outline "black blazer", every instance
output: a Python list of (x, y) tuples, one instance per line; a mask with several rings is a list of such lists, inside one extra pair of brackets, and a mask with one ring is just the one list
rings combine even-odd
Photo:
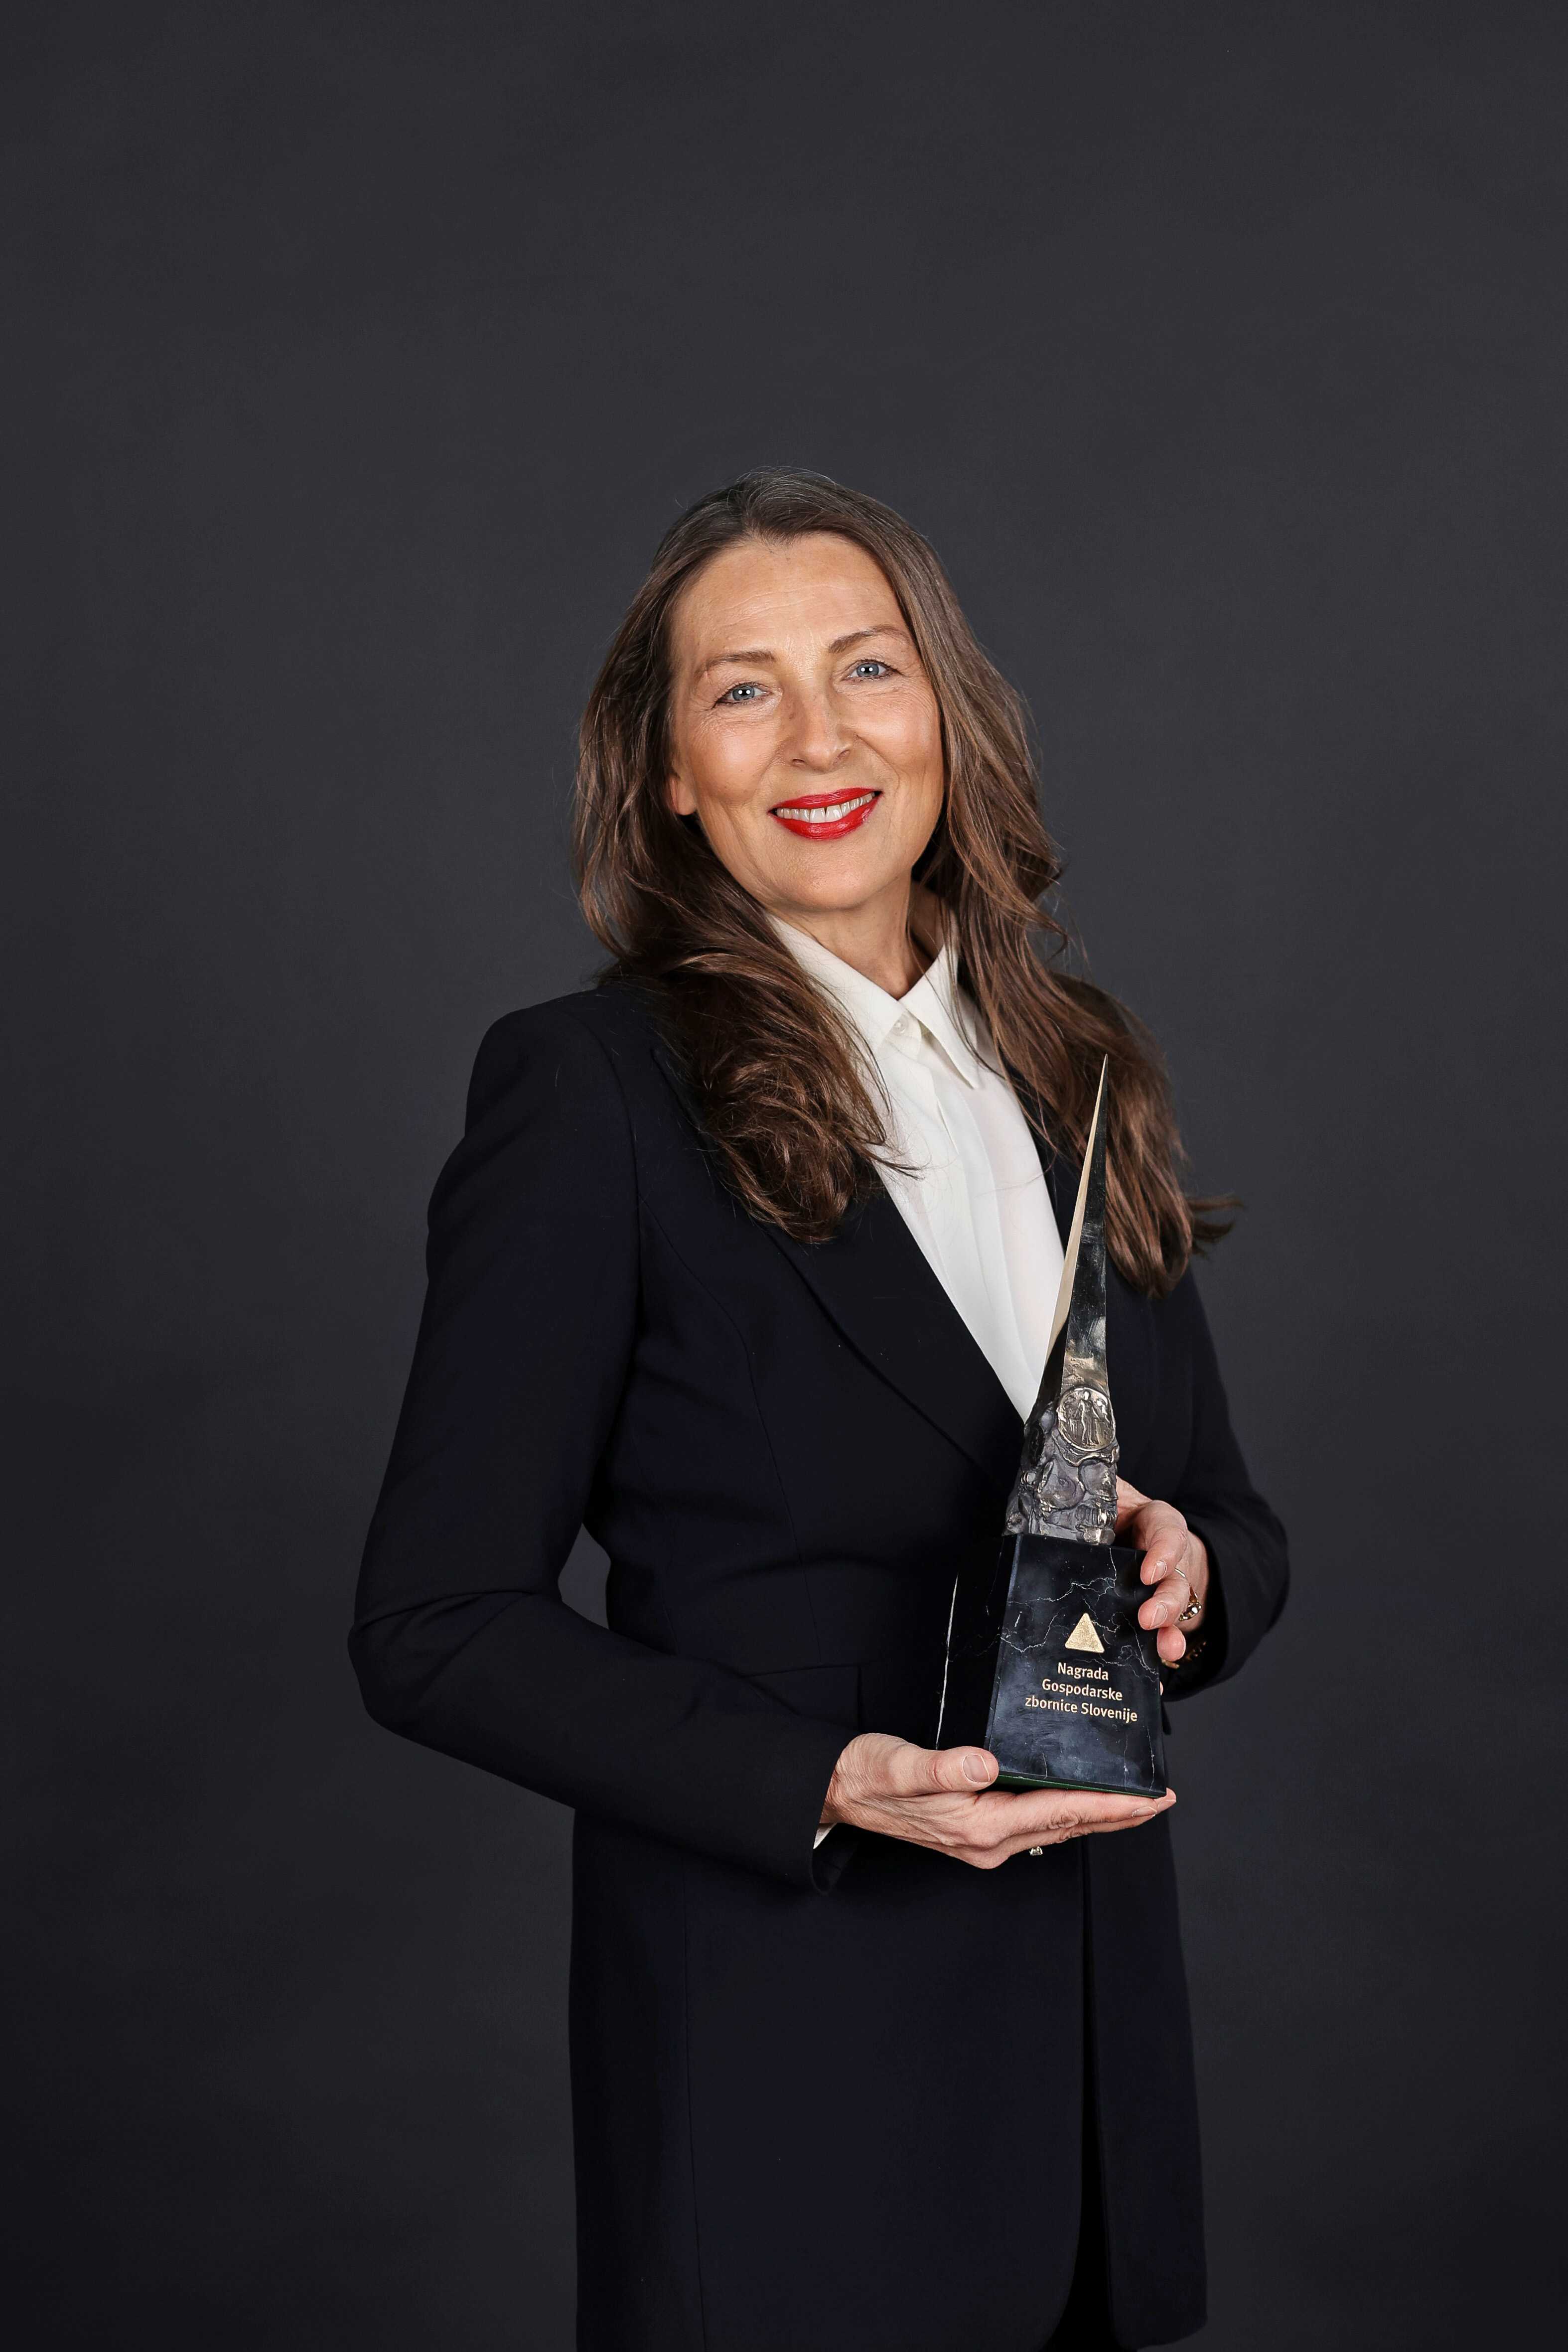
[[(481, 1045), (464, 1135), (431, 1202), (428, 1295), (405, 1406), (364, 1557), (352, 1654), (376, 1720), (578, 1808), (572, 2027), (579, 2198), (581, 2345), (592, 2351), (1038, 2352), (1071, 2273), (1085, 2080), (1100, 2130), (1113, 2310), (1126, 2343), (1168, 2341), (1202, 2319), (1202, 2252), (1191, 2074), (1165, 1824), (976, 1872), (894, 1842), (839, 1830), (815, 1853), (813, 1837), (834, 1761), (858, 1727), (931, 1738), (953, 1564), (961, 1547), (994, 1545), (1019, 1454), (1021, 1420), (887, 1196), (874, 1197), (828, 1244), (800, 1245), (749, 1216), (724, 1188), (645, 997), (618, 985), (510, 1015)], [(1234, 1673), (1280, 1609), (1287, 1578), (1281, 1529), (1247, 1476), (1193, 1279), (1156, 1305), (1111, 1278), (1107, 1349), (1125, 1475), (1181, 1507), (1211, 1548), (1220, 1597), (1199, 1682)], [(563, 1605), (556, 1580), (583, 1523), (610, 1556), (606, 1631)], [(838, 2189), (847, 2151), (872, 2186), (847, 2221)], [(1044, 1152), (1059, 1219), (1071, 1181)]]

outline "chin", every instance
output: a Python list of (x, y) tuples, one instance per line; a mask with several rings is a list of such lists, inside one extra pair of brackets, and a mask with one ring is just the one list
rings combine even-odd
[(880, 860), (874, 866), (864, 860), (839, 861), (825, 847), (808, 852), (808, 860), (778, 877), (780, 887), (795, 904), (826, 911), (847, 911), (910, 879), (911, 868), (900, 866), (890, 869)]

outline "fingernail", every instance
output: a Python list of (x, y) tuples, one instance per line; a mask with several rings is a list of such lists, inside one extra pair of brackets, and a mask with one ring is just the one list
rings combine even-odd
[(964, 1755), (962, 1760), (962, 1769), (965, 1778), (973, 1783), (979, 1784), (988, 1783), (993, 1776), (989, 1761), (971, 1752)]

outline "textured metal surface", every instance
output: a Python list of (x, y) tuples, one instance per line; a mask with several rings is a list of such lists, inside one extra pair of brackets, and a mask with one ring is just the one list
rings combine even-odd
[(1079, 1190), (1081, 1214), (1075, 1213), (1076, 1260), (1069, 1246), (1070, 1293), (1065, 1320), (1047, 1358), (1039, 1394), (1026, 1426), (1019, 1475), (1009, 1501), (1005, 1523), (1008, 1532), (1058, 1536), (1089, 1544), (1110, 1545), (1115, 1539), (1118, 1449), (1106, 1360), (1105, 1160), (1106, 1078), (1103, 1071)]

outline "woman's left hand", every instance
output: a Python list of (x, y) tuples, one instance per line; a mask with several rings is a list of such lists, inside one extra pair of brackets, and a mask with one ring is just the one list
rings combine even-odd
[[(1139, 1622), (1147, 1631), (1158, 1628), (1157, 1647), (1162, 1661), (1173, 1667), (1185, 1653), (1187, 1636), (1176, 1621), (1194, 1603), (1202, 1610), (1208, 1594), (1209, 1561), (1205, 1545), (1173, 1505), (1147, 1497), (1124, 1479), (1118, 1479), (1117, 1541), (1145, 1551), (1141, 1576), (1153, 1589), (1139, 1611)], [(1203, 1622), (1201, 1616), (1188, 1621), (1188, 1631), (1196, 1631)]]

